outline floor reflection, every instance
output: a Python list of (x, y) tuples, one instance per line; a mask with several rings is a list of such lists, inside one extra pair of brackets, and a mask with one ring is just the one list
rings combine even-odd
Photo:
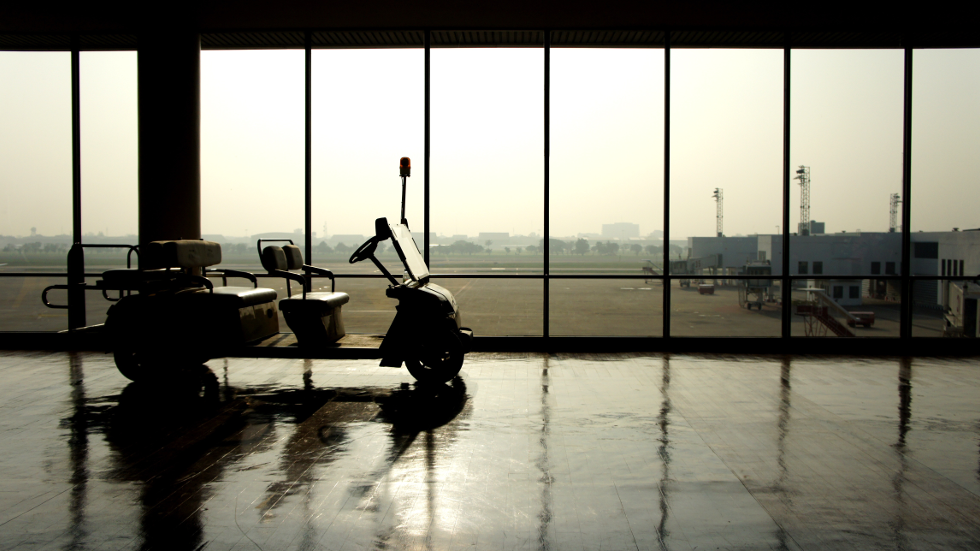
[(667, 540), (669, 536), (667, 526), (669, 511), (668, 497), (669, 491), (668, 486), (670, 479), (670, 464), (671, 460), (670, 451), (669, 432), (671, 405), (669, 390), (670, 382), (670, 360), (669, 355), (665, 355), (662, 364), (662, 372), (660, 384), (662, 399), (658, 417), (658, 425), (660, 430), (658, 452), (662, 465), (662, 474), (658, 485), (659, 495), (659, 500), (660, 519), (656, 529), (656, 536), (660, 549), (668, 550)]
[(980, 377), (975, 360), (657, 355), (473, 354), (460, 377), (447, 385), (416, 386), (404, 371), (381, 368), (371, 361), (230, 359), (214, 361), (178, 381), (126, 387), (107, 356), (93, 353), (0, 353), (0, 447), (0, 549), (190, 549), (628, 549), (980, 549), (980, 470), (977, 447)]
[[(783, 357), (780, 364), (780, 375), (779, 402), (777, 422), (777, 455), (776, 459), (778, 470), (776, 481), (774, 485), (775, 491), (781, 494), (785, 494), (789, 472), (786, 460), (786, 441), (789, 431), (792, 389), (791, 384), (791, 377), (792, 363), (790, 357)], [(777, 525), (775, 536), (780, 550), (788, 550), (788, 535), (783, 527)]]
[(76, 352), (69, 355), (69, 383), (71, 388), (70, 399), (76, 413), (66, 421), (71, 433), (68, 440), (71, 473), (69, 481), (71, 486), (69, 503), (70, 525), (69, 531), (70, 539), (66, 547), (68, 549), (78, 549), (82, 548), (88, 534), (85, 522), (87, 484), (89, 479), (88, 460), (88, 423), (85, 415), (78, 414), (84, 409), (86, 397), (84, 382), (83, 361)]
[(899, 421), (897, 442), (894, 446), (896, 450), (899, 465), (892, 479), (892, 486), (894, 491), (895, 509), (895, 517), (892, 524), (896, 549), (901, 550), (910, 549), (910, 542), (905, 533), (906, 528), (905, 513), (908, 507), (906, 500), (905, 486), (908, 467), (908, 461), (906, 445), (910, 429), (912, 398), (912, 378), (911, 359), (906, 357), (899, 360), (898, 387), (898, 417)]
[(551, 536), (549, 532), (553, 516), (552, 503), (552, 485), (554, 481), (549, 453), (549, 445), (551, 425), (551, 411), (549, 397), (550, 376), (549, 372), (550, 362), (553, 356), (546, 356), (544, 360), (544, 365), (541, 371), (540, 382), (540, 411), (541, 425), (539, 430), (538, 441), (540, 451), (535, 460), (534, 464), (538, 472), (537, 480), (540, 485), (540, 510), (537, 516), (538, 523), (537, 530), (537, 549), (542, 550), (550, 549)]
[[(280, 438), (279, 431), (289, 430), (279, 454), (275, 480), (270, 481), (256, 508), (261, 518), (268, 518), (292, 496), (301, 496), (300, 505), (307, 520), (317, 517), (311, 502), (318, 474), (314, 467), (327, 467), (350, 445), (349, 423), (380, 423), (388, 425), (390, 440), (382, 467), (348, 490), (355, 496), (364, 496), (373, 491), (421, 433), (425, 435), (426, 466), (430, 479), (440, 445), (449, 436), (432, 433), (465, 413), (468, 397), (465, 383), (458, 377), (449, 384), (387, 387), (317, 388), (308, 362), (304, 371), (302, 388), (277, 388), (261, 385), (238, 388), (228, 385), (226, 369), (222, 385), (214, 372), (204, 366), (180, 380), (150, 385), (130, 384), (119, 395), (86, 401), (80, 363), (72, 362), (73, 415), (64, 421), (71, 429), (69, 444), (73, 469), (71, 506), (73, 541), (67, 548), (82, 548), (84, 540), (85, 485), (90, 475), (87, 469), (87, 445), (90, 432), (103, 434), (111, 450), (114, 467), (108, 479), (139, 484), (141, 549), (195, 549), (207, 545), (203, 515), (213, 490), (211, 483), (221, 479), (228, 468), (237, 465), (242, 458), (271, 449)], [(298, 549), (314, 549), (320, 536), (310, 521), (298, 544)], [(429, 482), (430, 516), (434, 507), (434, 481)]]

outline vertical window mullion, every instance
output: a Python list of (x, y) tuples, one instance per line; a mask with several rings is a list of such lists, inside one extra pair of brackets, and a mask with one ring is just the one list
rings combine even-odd
[(665, 31), (665, 41), (664, 45), (665, 65), (664, 114), (664, 157), (663, 161), (664, 167), (664, 207), (663, 248), (662, 252), (664, 277), (663, 284), (663, 320), (662, 324), (663, 330), (663, 338), (670, 339), (670, 310), (671, 304), (670, 299), (671, 281), (669, 253), (670, 233), (670, 88), (671, 84), (670, 75), (671, 71), (670, 64), (670, 31)]
[[(304, 224), (305, 238), (305, 257), (309, 263), (313, 265), (312, 250), (312, 147), (311, 141), (312, 137), (312, 96), (311, 92), (312, 84), (312, 33), (308, 29), (305, 33), (305, 155), (305, 208), (304, 212), (305, 220)], [(328, 236), (324, 235), (323, 240)]]
[[(71, 80), (72, 146), (72, 244), (80, 244), (83, 238), (82, 229), (80, 123), (80, 51), (78, 35), (72, 35), (71, 40)], [(86, 315), (85, 296), (83, 288), (85, 282), (83, 249), (73, 247), (68, 256), (68, 282), (70, 286), (68, 293), (68, 326), (70, 330), (86, 326)]]
[(430, 147), (430, 67), (431, 31), (427, 29), (424, 33), (424, 161), (423, 184), (423, 227), (424, 235), (423, 240), (425, 266), (430, 266)]
[(543, 298), (543, 336), (546, 340), (550, 334), (549, 322), (550, 318), (550, 234), (550, 166), (549, 162), (550, 158), (550, 62), (551, 30), (544, 30), (544, 37), (544, 228), (543, 253), (544, 257)]
[(790, 217), (789, 213), (790, 205), (790, 103), (791, 95), (791, 53), (787, 34), (787, 43), (784, 49), (784, 89), (783, 152), (783, 219), (782, 244), (781, 291), (783, 308), (781, 312), (782, 328), (782, 338), (786, 339), (790, 337), (791, 331), (790, 320), (792, 299), (791, 298), (791, 281), (789, 277), (790, 259)]
[(913, 51), (910, 47), (904, 50), (905, 57), (904, 71), (903, 148), (903, 159), (902, 236), (902, 269), (901, 274), (902, 294), (900, 324), (900, 338), (904, 340), (911, 337), (912, 300), (913, 296), (912, 283), (910, 279), (911, 260), (910, 253), (910, 240), (911, 184), (911, 152), (912, 130), (912, 71)]

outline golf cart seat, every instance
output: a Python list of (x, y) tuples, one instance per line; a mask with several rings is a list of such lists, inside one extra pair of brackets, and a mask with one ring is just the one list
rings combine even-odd
[(137, 291), (145, 293), (165, 289), (172, 289), (182, 287), (194, 287), (202, 284), (199, 280), (188, 279), (186, 270), (203, 269), (221, 262), (221, 254), (220, 245), (214, 242), (198, 240), (172, 240), (150, 242), (135, 248), (140, 256), (140, 265), (138, 269), (116, 269), (104, 271), (100, 280), (96, 282), (96, 286), (104, 291)]
[[(309, 281), (304, 276), (291, 271), (301, 269), (308, 274), (325, 275), (331, 279), (334, 288), (333, 273), (328, 270), (304, 264), (299, 247), (290, 244), (283, 247), (269, 245), (261, 250), (262, 266), (271, 274), (287, 279), (287, 298), (280, 300), (279, 307), (289, 327), (295, 333), (299, 346), (315, 346), (335, 342), (345, 335), (341, 307), (349, 301), (349, 294), (337, 292), (311, 292)], [(292, 296), (290, 289), (290, 281), (295, 281), (300, 284), (303, 293)]]
[[(207, 270), (208, 267), (220, 264), (222, 257), (220, 243), (200, 240), (172, 240), (151, 242), (141, 247), (141, 267), (148, 268), (141, 271), (149, 278), (141, 291), (166, 290), (174, 293), (175, 305), (179, 305), (178, 310), (206, 321), (211, 328), (211, 337), (229, 344), (239, 345), (269, 337), (279, 332), (278, 313), (276, 307), (277, 292), (270, 288), (259, 288), (254, 274), (229, 269)], [(249, 279), (251, 286), (216, 286), (207, 277), (221, 277), (225, 284), (228, 276)], [(193, 276), (190, 271), (202, 269), (202, 276)], [(164, 274), (172, 274), (173, 279), (167, 279)]]
[[(140, 246), (140, 270), (112, 270), (103, 274), (103, 289), (138, 292), (124, 295), (108, 309), (105, 326), (116, 364), (122, 374), (134, 381), (174, 374), (186, 365), (195, 365), (213, 358), (223, 356), (249, 343), (261, 340), (280, 332), (275, 289), (257, 287), (255, 275), (231, 270), (206, 270), (221, 262), (221, 249), (218, 243), (198, 240), (151, 241)], [(250, 286), (217, 286), (208, 278), (217, 276), (225, 280), (229, 277), (243, 277), (252, 281)]]

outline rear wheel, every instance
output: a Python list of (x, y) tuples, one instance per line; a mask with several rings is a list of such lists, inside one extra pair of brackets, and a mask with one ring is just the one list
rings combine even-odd
[(113, 352), (115, 364), (122, 375), (128, 379), (135, 382), (141, 381), (146, 379), (148, 374), (148, 370), (142, 363), (138, 354), (133, 349), (118, 349)]
[(465, 354), (458, 338), (453, 333), (444, 333), (440, 336), (432, 339), (422, 345), (418, 358), (405, 358), (406, 367), (415, 379), (421, 383), (445, 383), (451, 381), (459, 372), (462, 366)]

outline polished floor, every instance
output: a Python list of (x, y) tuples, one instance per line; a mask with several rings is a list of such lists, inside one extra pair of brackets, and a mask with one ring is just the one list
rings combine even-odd
[(108, 355), (0, 351), (0, 550), (52, 549), (282, 550), (337, 549), (642, 549), (980, 549), (980, 360), (752, 356), (471, 354), (453, 385), (417, 389), (406, 371), (377, 367), (375, 361), (252, 359), (215, 360), (178, 383), (140, 387), (121, 378)]

